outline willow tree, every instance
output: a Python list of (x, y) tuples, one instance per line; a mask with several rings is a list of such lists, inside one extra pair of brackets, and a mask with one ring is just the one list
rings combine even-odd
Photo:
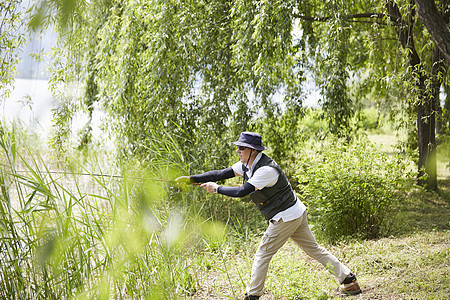
[[(249, 121), (262, 112), (271, 120), (280, 114), (273, 95), (283, 90), (283, 100), (289, 108), (299, 108), (302, 101), (302, 84), (305, 72), (312, 72), (322, 93), (322, 105), (334, 132), (348, 137), (352, 134), (349, 123), (364, 92), (382, 96), (380, 102), (403, 107), (416, 106), (419, 153), (418, 169), (425, 167), (429, 177), (428, 186), (433, 189), (436, 181), (435, 166), (432, 162), (435, 143), (433, 139), (434, 101), (436, 88), (444, 81), (446, 64), (440, 57), (424, 26), (417, 19), (413, 0), (393, 2), (365, 1), (250, 1), (246, 0), (182, 1), (143, 1), (94, 0), (75, 7), (69, 16), (59, 57), (63, 59), (56, 66), (54, 82), (81, 83), (84, 88), (83, 96), (64, 98), (55, 120), (61, 124), (66, 124), (76, 110), (84, 109), (90, 116), (96, 106), (104, 109), (108, 116), (107, 124), (117, 133), (124, 149), (130, 154), (149, 158), (148, 144), (152, 142), (151, 134), (163, 128), (182, 143), (192, 155), (219, 157), (224, 154), (223, 142), (247, 127)], [(89, 123), (85, 134), (82, 142), (89, 141)], [(441, 12), (445, 11), (445, 0), (438, 2)], [(392, 91), (398, 92), (399, 97), (392, 99)], [(217, 165), (227, 160), (210, 161)]]
[(4, 99), (8, 98), (16, 71), (16, 66), (19, 60), (19, 49), (25, 42), (25, 31), (26, 27), (23, 20), (25, 13), (20, 7), (21, 1), (17, 0), (12, 1), (2, 1), (0, 4), (0, 79), (0, 104), (3, 104)]
[[(207, 162), (217, 165), (227, 163), (224, 143), (237, 136), (239, 131), (247, 129), (247, 125), (254, 115), (263, 111), (273, 115), (273, 95), (284, 87), (287, 103), (294, 105), (300, 101), (299, 91), (302, 79), (302, 71), (297, 66), (299, 59), (292, 40), (292, 3), (284, 2), (260, 4), (243, 1), (117, 1), (95, 0), (75, 8), (62, 37), (52, 81), (83, 85), (84, 93), (79, 97), (62, 95), (61, 105), (56, 112), (55, 119), (59, 129), (56, 135), (58, 143), (67, 132), (67, 125), (77, 110), (85, 110), (91, 117), (95, 106), (104, 109), (108, 116), (107, 124), (117, 135), (122, 147), (128, 155), (137, 155), (147, 159), (152, 159), (148, 147), (153, 141), (152, 136), (163, 129), (172, 138), (177, 139), (187, 153), (197, 157), (213, 157)], [(86, 130), (82, 142), (89, 141), (89, 130)]]
[[(353, 97), (361, 97), (369, 91), (373, 92), (379, 100), (392, 106), (397, 105), (404, 109), (411, 106), (415, 108), (416, 119), (411, 122), (417, 123), (416, 136), (419, 153), (418, 163), (419, 175), (419, 183), (433, 190), (437, 188), (435, 122), (440, 87), (448, 80), (447, 65), (442, 51), (446, 46), (433, 43), (429, 33), (417, 18), (416, 7), (414, 1), (395, 1), (387, 0), (383, 3), (366, 1), (351, 2), (335, 1), (322, 2), (318, 5), (311, 2), (303, 4), (303, 9), (298, 11), (297, 16), (304, 21), (305, 31), (312, 32), (310, 39), (314, 41), (314, 50), (325, 54), (315, 55), (321, 61), (328, 62), (330, 40), (332, 49), (342, 49), (335, 54), (335, 60), (343, 60), (342, 66), (355, 77), (355, 81), (364, 87), (355, 93)], [(449, 12), (447, 0), (437, 2), (439, 22), (449, 25)], [(332, 82), (329, 78), (329, 68), (318, 68), (320, 77), (327, 83)], [(325, 102), (325, 109), (331, 99), (331, 105), (340, 102), (328, 97)], [(393, 97), (392, 91), (400, 91), (399, 97)], [(421, 15), (421, 20), (427, 20), (426, 15)], [(340, 107), (345, 107), (345, 103), (341, 103)], [(345, 99), (340, 95), (337, 99)], [(332, 112), (337, 109), (332, 106)]]

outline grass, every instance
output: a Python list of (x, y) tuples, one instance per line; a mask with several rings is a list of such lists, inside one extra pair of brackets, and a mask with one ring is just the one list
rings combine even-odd
[[(50, 158), (33, 151), (26, 151), (16, 133), (3, 133), (1, 141), (0, 204), (0, 298), (5, 299), (49, 298), (54, 299), (241, 299), (249, 279), (254, 254), (265, 226), (263, 219), (251, 203), (234, 200), (221, 196), (207, 194), (196, 186), (188, 187), (170, 197), (170, 186), (150, 179), (177, 176), (165, 168), (154, 167), (153, 171), (128, 169), (116, 173), (126, 178), (68, 175), (48, 173), (58, 166), (49, 164)], [(363, 289), (363, 294), (354, 298), (367, 299), (446, 299), (450, 293), (450, 221), (450, 176), (440, 174), (440, 194), (415, 189), (411, 190), (407, 201), (390, 212), (382, 238), (364, 241), (352, 240), (334, 246), (324, 245), (356, 273)], [(334, 278), (319, 264), (289, 241), (275, 256), (270, 267), (263, 299), (329, 299), (340, 298)], [(70, 168), (61, 170), (68, 173), (106, 172), (99, 167), (104, 164), (95, 157), (91, 163), (78, 156)]]
[[(361, 295), (353, 297), (360, 299), (448, 299), (450, 291), (450, 171), (445, 165), (449, 162), (444, 154), (438, 153), (439, 179), (439, 193), (427, 192), (416, 187), (410, 190), (406, 201), (395, 207), (390, 213), (383, 229), (384, 237), (375, 240), (359, 241), (349, 241), (336, 246), (324, 245), (343, 262), (356, 272), (363, 291)], [(290, 241), (275, 255), (271, 263), (267, 280), (265, 293), (261, 299), (341, 299), (338, 287), (333, 277), (319, 263), (312, 259)], [(246, 245), (235, 253), (229, 253), (225, 258), (218, 261), (216, 265), (228, 264), (227, 273), (222, 267), (212, 268), (203, 285), (193, 299), (238, 299), (242, 296), (251, 268), (253, 255), (257, 249), (258, 237), (245, 240)], [(382, 132), (368, 136), (372, 141), (380, 144), (381, 149), (391, 152), (397, 138), (390, 133)], [(240, 290), (242, 295), (236, 296), (235, 290)]]
[[(374, 240), (360, 241), (349, 241), (335, 246), (329, 245), (324, 246), (355, 272), (363, 290), (363, 294), (354, 297), (360, 299), (447, 299), (450, 294), (450, 224), (448, 216), (450, 215), (450, 179), (442, 183), (445, 196), (441, 196), (421, 190), (412, 190), (410, 201), (403, 205), (401, 213), (391, 213), (391, 236)], [(290, 240), (273, 258), (266, 284), (266, 291), (261, 299), (340, 299), (337, 283), (324, 267), (308, 256)], [(253, 255), (257, 246), (257, 238), (245, 242), (246, 246), (233, 252), (223, 250), (208, 275), (203, 285), (192, 299), (239, 299), (245, 289), (245, 284), (249, 279)], [(241, 291), (240, 295), (236, 296), (236, 291)]]

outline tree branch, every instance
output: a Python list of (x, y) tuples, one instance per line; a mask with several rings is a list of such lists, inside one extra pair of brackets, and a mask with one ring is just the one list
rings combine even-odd
[(437, 48), (441, 51), (448, 63), (450, 63), (450, 30), (447, 24), (449, 23), (449, 16), (447, 4), (447, 0), (443, 2), (444, 10), (447, 12), (443, 15), (440, 14), (435, 4), (434, 0), (416, 0), (417, 6), (417, 12), (419, 20), (424, 24), (431, 36), (431, 38), (435, 44)]
[[(372, 12), (374, 13), (359, 13), (355, 14), (343, 15), (342, 18), (348, 20), (364, 18), (381, 19), (383, 19), (389, 16), (383, 13), (378, 13)], [(297, 18), (307, 21), (316, 22), (326, 22), (334, 18), (334, 17), (329, 16), (319, 17), (315, 17), (307, 16), (299, 14), (294, 14), (294, 17)], [(371, 23), (370, 21), (361, 21), (359, 22), (364, 22)], [(400, 24), (394, 23), (398, 26)]]
[(409, 55), (412, 65), (415, 66), (420, 63), (420, 59), (417, 53), (415, 48), (414, 43), (412, 36), (412, 28), (414, 20), (413, 17), (413, 13), (410, 11), (408, 22), (405, 21), (402, 16), (398, 6), (395, 2), (391, 0), (386, 0), (386, 8), (388, 12), (388, 15), (391, 21), (396, 24), (399, 24), (398, 33), (399, 40), (401, 44), (404, 49), (409, 49)]

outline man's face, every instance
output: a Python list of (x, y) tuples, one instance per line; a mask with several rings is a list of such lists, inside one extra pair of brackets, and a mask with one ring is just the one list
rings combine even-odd
[(238, 146), (236, 151), (239, 156), (241, 163), (247, 163), (250, 155), (251, 153), (251, 149), (243, 146)]

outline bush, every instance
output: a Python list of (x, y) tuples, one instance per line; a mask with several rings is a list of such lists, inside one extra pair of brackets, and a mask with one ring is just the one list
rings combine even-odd
[(406, 189), (405, 179), (412, 175), (406, 171), (408, 167), (408, 162), (399, 156), (389, 157), (385, 154), (380, 152), (368, 140), (359, 140), (347, 146), (338, 141), (324, 143), (319, 151), (311, 155), (305, 155), (301, 157), (301, 163), (297, 176), (302, 196), (308, 206), (312, 221), (315, 225), (314, 229), (318, 237), (333, 243), (347, 237), (368, 238), (374, 238), (380, 235), (380, 227), (389, 209), (404, 197), (402, 192)]
[(446, 168), (450, 171), (450, 132), (449, 134), (439, 135), (437, 138), (438, 142), (438, 146), (437, 151), (438, 160), (444, 162)]
[(379, 125), (379, 114), (378, 110), (374, 107), (370, 107), (363, 110), (361, 112), (359, 116), (359, 120), (357, 121), (357, 125), (359, 128), (366, 129), (377, 129)]

